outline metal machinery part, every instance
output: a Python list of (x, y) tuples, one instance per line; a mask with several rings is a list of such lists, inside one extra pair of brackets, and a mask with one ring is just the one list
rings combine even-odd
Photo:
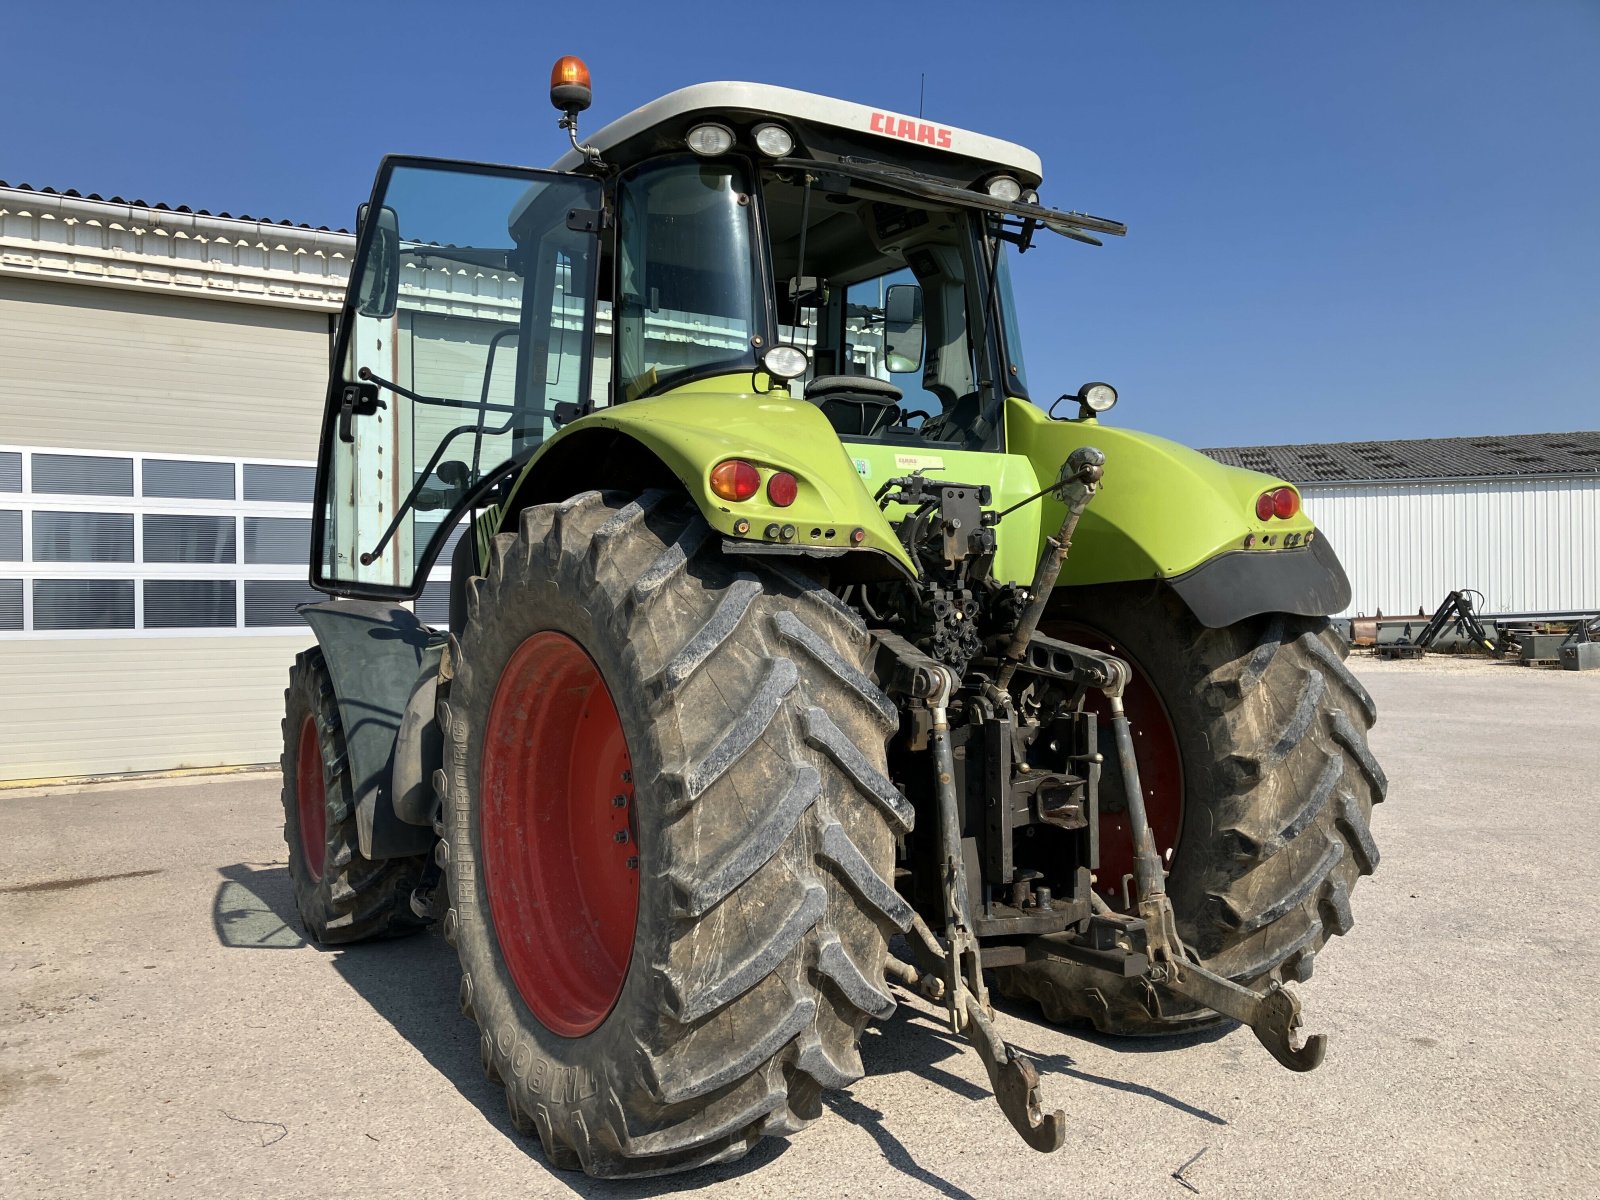
[(1471, 597), (1476, 596), (1481, 607), (1483, 600), (1482, 594), (1470, 589), (1459, 589), (1450, 592), (1414, 641), (1403, 639), (1396, 643), (1376, 646), (1374, 653), (1379, 658), (1420, 658), (1454, 622), (1455, 632), (1475, 645), (1491, 653), (1495, 653), (1495, 644), (1477, 617)]
[[(1122, 695), (1132, 672), (1122, 659), (1037, 634), (1038, 623), (1068, 555), (1074, 529), (1101, 484), (1105, 455), (1084, 446), (1063, 465), (1059, 479), (1032, 499), (1054, 492), (1068, 508), (1061, 529), (1047, 540), (1032, 586), (1024, 590), (991, 579), (995, 527), (1005, 514), (986, 509), (988, 488), (914, 476), (892, 479), (879, 490), (879, 502), (909, 507), (897, 530), (924, 573), (921, 586), (898, 588), (865, 607), (888, 618), (874, 632), (878, 681), (903, 709), (898, 780), (920, 809), (938, 817), (932, 831), (918, 827), (906, 852), (918, 968), (894, 963), (890, 975), (945, 1005), (952, 1030), (967, 1034), (985, 1063), (1001, 1108), (1029, 1146), (1048, 1153), (1065, 1142), (1064, 1114), (1045, 1105), (1036, 1068), (996, 1034), (982, 968), (1056, 957), (1119, 977), (1142, 979), (1153, 1004), (1164, 994), (1246, 1023), (1278, 1062), (1300, 1072), (1319, 1065), (1326, 1049), (1322, 1035), (1301, 1039), (1299, 1000), (1277, 982), (1256, 993), (1202, 967), (1179, 935), (1148, 818)], [(1091, 690), (1105, 695), (1136, 848), (1129, 912), (1113, 912), (1093, 894), (1100, 770), (1095, 716), (1082, 703)], [(1026, 847), (1042, 833), (1050, 839), (1047, 854)]]

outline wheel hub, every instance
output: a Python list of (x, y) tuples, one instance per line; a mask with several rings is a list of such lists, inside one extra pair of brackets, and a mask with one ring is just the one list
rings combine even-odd
[(297, 822), (303, 860), (312, 880), (321, 881), (325, 867), (326, 847), (326, 799), (320, 739), (315, 714), (309, 714), (302, 723), (298, 740), (296, 781)]
[(480, 836), (489, 906), (498, 942), (514, 986), (539, 1021), (561, 1036), (581, 1037), (601, 1025), (619, 997), (631, 958), (639, 895), (639, 859), (631, 817), (634, 790), (631, 759), (614, 701), (595, 663), (573, 638), (548, 630), (527, 638), (511, 656), (496, 688), (485, 733), (481, 774)]
[[(1071, 626), (1056, 634), (1095, 651), (1114, 655), (1129, 663), (1131, 675), (1123, 696), (1148, 817), (1158, 852), (1168, 867), (1180, 841), (1184, 808), (1184, 781), (1181, 757), (1174, 726), (1150, 677), (1125, 647), (1081, 626)], [(1095, 888), (1114, 907), (1125, 910), (1122, 879), (1134, 871), (1133, 839), (1126, 808), (1110, 812), (1102, 802), (1099, 825), (1099, 864)], [(1091, 691), (1084, 706), (1099, 717), (1102, 734), (1109, 734), (1109, 710), (1104, 695)], [(1115, 771), (1108, 769), (1102, 773), (1101, 794), (1105, 800), (1121, 786)], [(1108, 763), (1116, 763), (1114, 745), (1102, 746)]]

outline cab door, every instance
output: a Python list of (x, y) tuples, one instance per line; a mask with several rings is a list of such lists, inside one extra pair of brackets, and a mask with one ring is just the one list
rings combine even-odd
[(333, 594), (396, 599), (414, 598), (446, 539), (471, 507), (589, 400), (602, 200), (599, 182), (568, 174), (392, 156), (383, 162), (360, 224), (357, 255), (337, 337), (320, 445), (311, 568), (311, 584)]

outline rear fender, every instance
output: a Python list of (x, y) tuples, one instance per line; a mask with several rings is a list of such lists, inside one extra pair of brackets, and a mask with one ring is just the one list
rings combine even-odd
[[(700, 380), (663, 394), (596, 411), (569, 424), (545, 442), (531, 458), (509, 494), (508, 502), (479, 527), (480, 535), (502, 529), (517, 510), (529, 504), (554, 500), (596, 486), (651, 486), (651, 466), (679, 484), (714, 530), (728, 538), (747, 542), (750, 553), (779, 552), (826, 558), (872, 555), (890, 569), (914, 575), (915, 569), (891, 526), (867, 490), (837, 434), (817, 406), (781, 394), (748, 391), (749, 373), (736, 376)], [(718, 497), (710, 488), (710, 472), (720, 461), (736, 457), (752, 463), (762, 475), (762, 487), (749, 501), (731, 502)], [(798, 495), (791, 506), (779, 507), (768, 502), (765, 483), (777, 471), (788, 471), (798, 480)], [(765, 536), (770, 526), (793, 526), (796, 534), (789, 543)], [(602, 469), (607, 458), (627, 464), (623, 468)], [(862, 530), (860, 542), (851, 542), (854, 530)]]
[[(1167, 582), (1205, 625), (1217, 628), (1258, 613), (1278, 611), (1310, 616), (1338, 612), (1348, 605), (1351, 588), (1337, 557), (1302, 509), (1294, 518), (1263, 521), (1255, 516), (1255, 500), (1264, 491), (1293, 484), (1261, 473), (1225, 466), (1194, 450), (1157, 436), (1083, 420), (1054, 421), (1030, 403), (1011, 399), (1007, 409), (1008, 448), (1031, 459), (1041, 480), (1053, 479), (1072, 450), (1090, 444), (1106, 453), (1103, 487), (1081, 517), (1059, 587), (1151, 580)], [(1044, 500), (1043, 530), (1058, 529), (1064, 514), (1063, 505), (1052, 497)]]
[[(303, 606), (299, 610), (314, 632), (331, 676), (338, 705), (355, 805), (360, 853), (372, 861), (428, 853), (434, 840), (430, 816), (418, 825), (396, 815), (394, 781), (398, 776), (408, 783), (407, 802), (427, 810), (411, 792), (432, 779), (432, 767), (421, 760), (430, 743), (437, 757), (439, 740), (431, 712), (417, 711), (407, 723), (408, 702), (436, 675), (443, 642), (408, 610), (386, 602), (344, 599)], [(405, 759), (410, 769), (403, 771), (396, 760)], [(409, 731), (401, 737), (403, 722)]]

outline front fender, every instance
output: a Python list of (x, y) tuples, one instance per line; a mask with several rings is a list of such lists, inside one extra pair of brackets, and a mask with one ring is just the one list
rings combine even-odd
[[(1303, 510), (1292, 519), (1259, 520), (1253, 507), (1262, 491), (1289, 485), (1273, 476), (1226, 466), (1180, 444), (1153, 435), (1082, 420), (1054, 421), (1030, 403), (1012, 399), (1007, 406), (1008, 449), (1030, 458), (1041, 480), (1053, 478), (1073, 449), (1090, 444), (1106, 453), (1104, 484), (1081, 518), (1060, 584), (1067, 587), (1154, 579), (1170, 583), (1203, 623), (1217, 627), (1260, 612), (1285, 611), (1315, 616), (1339, 611), (1349, 603), (1349, 584), (1336, 558)], [(1063, 505), (1052, 497), (1044, 500), (1043, 530), (1057, 529), (1064, 515)]]
[[(852, 460), (831, 425), (816, 406), (781, 393), (751, 393), (747, 374), (698, 381), (662, 394), (593, 412), (569, 424), (538, 448), (511, 492), (520, 495), (529, 480), (536, 495), (540, 473), (569, 457), (568, 448), (591, 442), (600, 430), (622, 435), (644, 447), (673, 473), (713, 529), (727, 537), (751, 541), (757, 549), (767, 544), (827, 555), (866, 551), (888, 556), (906, 572), (916, 573), (893, 529), (864, 486)], [(731, 456), (755, 464), (762, 476), (762, 487), (748, 502), (729, 502), (711, 492), (711, 468)], [(800, 484), (794, 504), (779, 508), (766, 499), (766, 480), (778, 470), (791, 472)], [(794, 526), (792, 542), (766, 537), (767, 528)], [(852, 543), (852, 531), (860, 529), (863, 537)], [(737, 524), (749, 522), (742, 533)]]

